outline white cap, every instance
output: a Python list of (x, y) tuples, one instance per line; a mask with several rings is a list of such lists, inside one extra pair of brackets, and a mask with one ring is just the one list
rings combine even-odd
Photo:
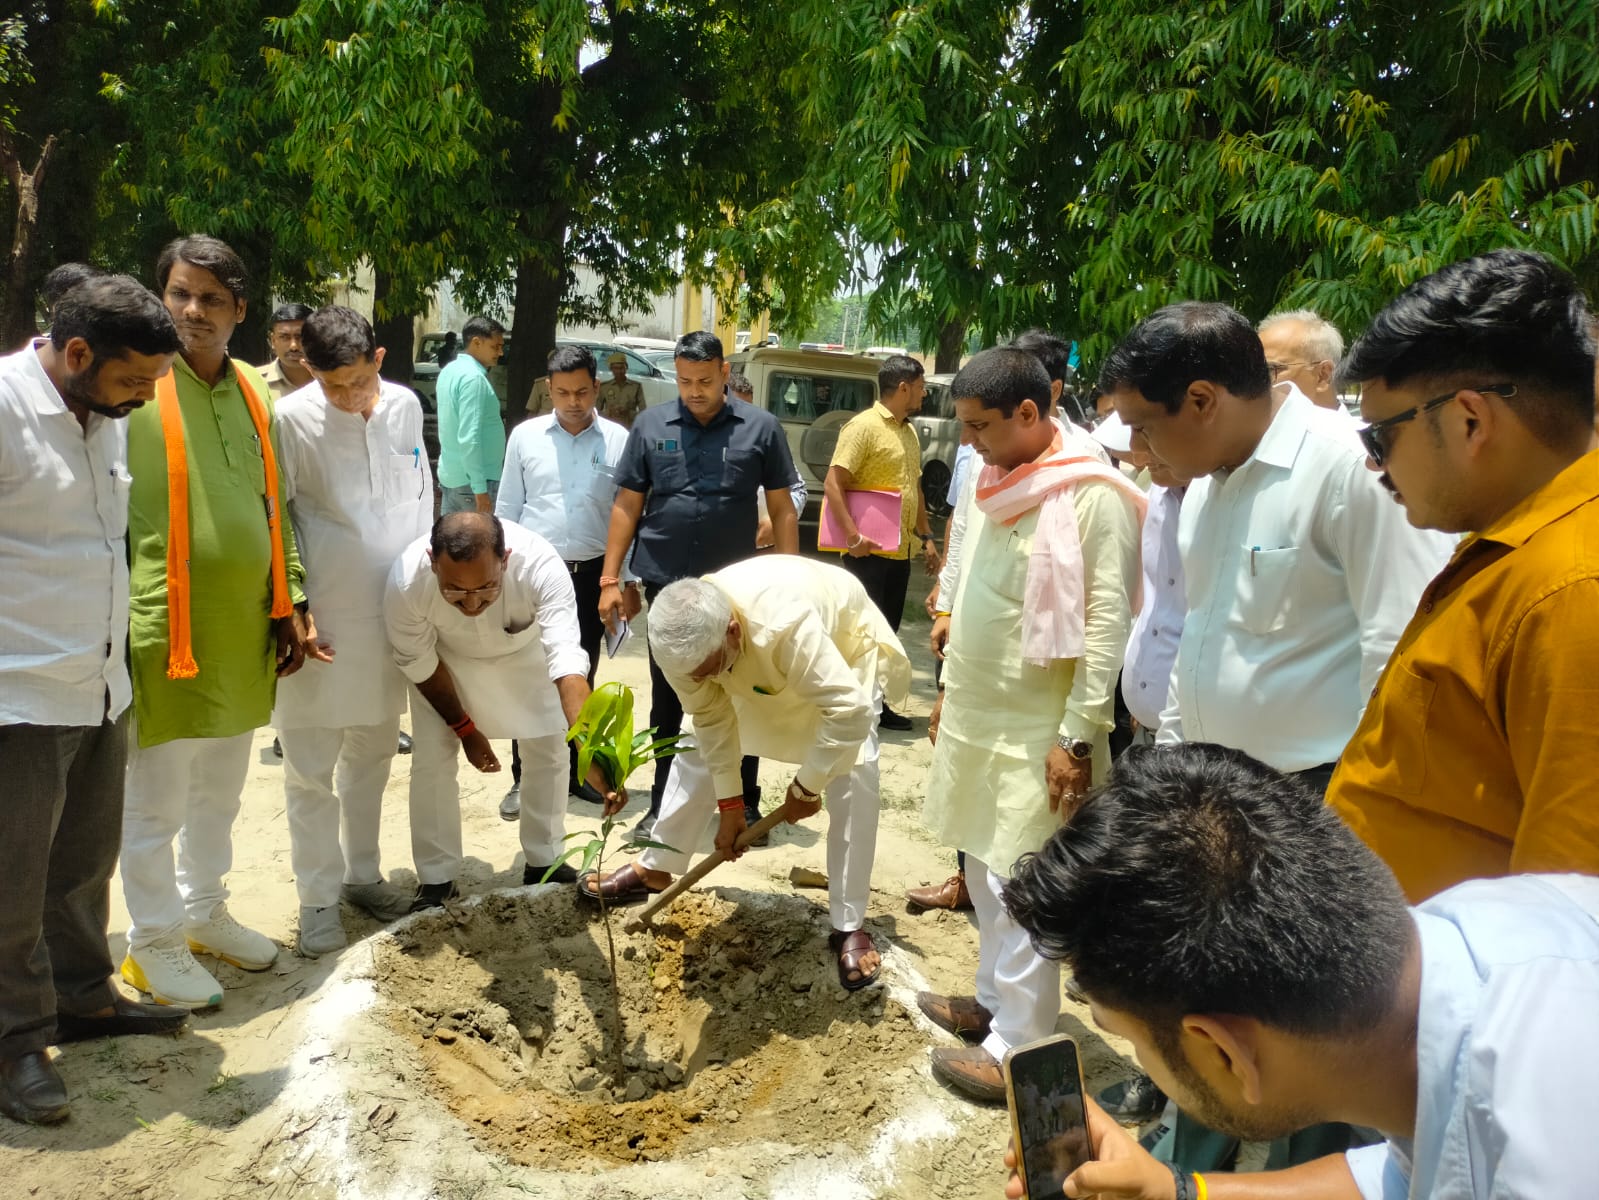
[(1110, 452), (1125, 454), (1132, 451), (1131, 441), (1132, 431), (1121, 419), (1114, 410), (1093, 429), (1093, 437)]

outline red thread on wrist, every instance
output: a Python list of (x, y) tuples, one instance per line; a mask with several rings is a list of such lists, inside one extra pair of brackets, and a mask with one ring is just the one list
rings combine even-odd
[(718, 801), (717, 808), (719, 812), (744, 811), (744, 801), (740, 798), (727, 800)]
[(459, 720), (450, 725), (451, 730), (462, 740), (471, 733), (476, 732), (476, 726), (469, 715), (464, 714)]

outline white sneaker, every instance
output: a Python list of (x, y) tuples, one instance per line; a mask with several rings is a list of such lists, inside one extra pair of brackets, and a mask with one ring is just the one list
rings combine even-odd
[(173, 944), (149, 946), (136, 950), (130, 948), (121, 966), (121, 975), (130, 985), (153, 998), (156, 1003), (191, 1008), (203, 1008), (221, 1005), (224, 991), (216, 979), (196, 961), (188, 947), (179, 940)]
[(347, 945), (347, 938), (340, 919), (339, 905), (335, 904), (324, 907), (301, 906), (299, 912), (298, 950), (303, 956), (313, 958), (342, 949)]
[(240, 924), (228, 913), (225, 902), (218, 902), (207, 921), (189, 924), (186, 931), (188, 946), (193, 952), (209, 954), (244, 970), (258, 971), (268, 969), (277, 957), (278, 947), (271, 939)]

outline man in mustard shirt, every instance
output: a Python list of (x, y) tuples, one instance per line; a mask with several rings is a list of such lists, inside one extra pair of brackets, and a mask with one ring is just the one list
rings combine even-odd
[[(936, 575), (940, 563), (920, 485), (921, 447), (909, 418), (921, 410), (926, 388), (923, 364), (905, 355), (892, 355), (879, 368), (879, 400), (843, 426), (824, 483), (827, 506), (848, 541), (841, 565), (855, 574), (896, 633), (900, 625), (908, 588), (913, 535), (922, 539), (921, 552), (927, 573)], [(900, 537), (897, 547), (884, 548), (860, 532), (847, 505), (847, 493), (858, 490), (897, 492), (900, 498)], [(911, 730), (913, 721), (884, 704), (880, 719), (884, 729)]]
[(1465, 880), (1525, 872), (1599, 872), (1599, 807), (1593, 802), (1594, 723), (1599, 697), (1599, 455), (1595, 455), (1595, 326), (1583, 294), (1571, 275), (1534, 252), (1503, 250), (1451, 265), (1416, 283), (1378, 315), (1345, 359), (1340, 376), (1362, 386), (1363, 437), (1372, 464), (1415, 526), (1469, 535), (1424, 594), (1331, 781), (1328, 801), (1392, 869), (1414, 903)]

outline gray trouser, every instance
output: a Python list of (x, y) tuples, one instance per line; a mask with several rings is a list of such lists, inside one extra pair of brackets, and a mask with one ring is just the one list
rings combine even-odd
[[(441, 488), (441, 515), (457, 512), (467, 512), (474, 511), (476, 505), (475, 494), (470, 484)], [(488, 480), (487, 485), (492, 507), (497, 497), (499, 480)]]
[(109, 885), (120, 851), (127, 741), (127, 716), (91, 727), (0, 725), (0, 780), (5, 780), (6, 801), (0, 805), (0, 1059), (43, 1050), (54, 1037), (57, 1011), (86, 1015), (113, 1003), (112, 965), (107, 940)]

